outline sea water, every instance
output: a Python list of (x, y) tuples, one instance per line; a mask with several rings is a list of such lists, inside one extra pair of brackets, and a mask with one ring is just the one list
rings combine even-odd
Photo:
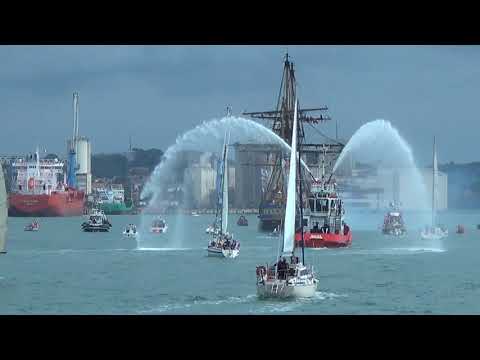
[[(9, 217), (8, 254), (0, 256), (0, 314), (321, 314), (480, 314), (480, 269), (478, 262), (480, 251), (480, 230), (475, 229), (480, 217), (480, 211), (450, 211), (439, 214), (439, 222), (449, 226), (450, 235), (440, 243), (421, 241), (418, 229), (410, 228), (407, 236), (400, 238), (383, 236), (379, 229), (385, 215), (381, 212), (362, 211), (349, 214), (353, 235), (352, 247), (337, 249), (306, 249), (306, 262), (313, 265), (319, 281), (315, 298), (289, 301), (258, 300), (256, 296), (255, 266), (274, 261), (278, 239), (256, 231), (258, 222), (256, 215), (247, 215), (249, 227), (236, 226), (237, 215), (231, 215), (231, 231), (241, 243), (240, 255), (236, 259), (208, 258), (205, 250), (209, 237), (204, 231), (212, 221), (212, 216), (202, 215), (197, 217), (178, 215), (165, 216), (169, 227), (167, 233), (148, 238), (146, 243), (122, 236), (122, 231), (128, 223), (140, 224), (140, 216), (110, 216), (113, 227), (110, 233), (83, 233), (80, 228), (82, 218), (41, 218), (39, 232), (24, 232), (23, 227), (30, 219)], [(467, 231), (462, 235), (455, 234), (455, 225), (462, 223)], [(404, 213), (407, 226), (414, 214)], [(172, 241), (171, 236), (182, 236), (181, 241)], [(176, 229), (176, 225), (184, 227), (181, 232)], [(174, 248), (168, 244), (182, 244)]]

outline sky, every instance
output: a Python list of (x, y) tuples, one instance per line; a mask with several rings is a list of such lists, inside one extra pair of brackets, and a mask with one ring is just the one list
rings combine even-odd
[(179, 135), (205, 121), (224, 116), (227, 104), (231, 106), (235, 116), (244, 111), (274, 110), (281, 79), (284, 55), (287, 49), (296, 69), (299, 99), (302, 107), (328, 106), (332, 122), (319, 128), (334, 137), (337, 120), (340, 137), (348, 139), (363, 124), (378, 119), (389, 120), (411, 146), (418, 165), (431, 164), (433, 135), (436, 136), (439, 163), (480, 161), (479, 146), (480, 123), (478, 119), (480, 96), (480, 46), (258, 46), (41, 46), (0, 46), (0, 154), (23, 154), (34, 150), (37, 145), (62, 156), (66, 151), (66, 139), (73, 133), (72, 93), (77, 90), (80, 96), (80, 134), (91, 138), (93, 153), (127, 151), (131, 134), (134, 147), (167, 149)]

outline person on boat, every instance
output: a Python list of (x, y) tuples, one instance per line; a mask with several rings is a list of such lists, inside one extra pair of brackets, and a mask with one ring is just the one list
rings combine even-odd
[(343, 221), (344, 231), (344, 235), (347, 235), (349, 233), (350, 229), (348, 225), (344, 222)]
[(319, 226), (318, 228), (318, 223), (317, 221), (311, 231), (313, 233), (319, 233), (320, 231)]
[(288, 268), (288, 265), (286, 261), (285, 257), (283, 257), (279, 265), (279, 278), (282, 279), (286, 279), (286, 272)]

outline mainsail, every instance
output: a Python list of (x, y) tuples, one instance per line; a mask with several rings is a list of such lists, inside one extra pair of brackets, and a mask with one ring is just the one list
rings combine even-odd
[(0, 253), (6, 253), (5, 245), (6, 241), (7, 223), (7, 197), (5, 183), (4, 179), (2, 166), (0, 164)]
[(285, 214), (284, 225), (283, 248), (283, 253), (293, 253), (294, 247), (295, 226), (296, 210), (296, 184), (297, 162), (297, 102), (295, 99), (294, 116), (291, 147), (291, 150), (287, 194), (287, 200)]
[(223, 154), (223, 167), (222, 172), (223, 176), (222, 183), (222, 210), (221, 229), (220, 229), (222, 233), (226, 233), (228, 224), (228, 166), (227, 162), (228, 152), (228, 147), (229, 135), (224, 145)]
[(437, 178), (438, 172), (437, 165), (436, 146), (435, 142), (435, 138), (434, 136), (433, 149), (433, 159), (432, 180), (432, 227), (436, 227), (436, 198)]

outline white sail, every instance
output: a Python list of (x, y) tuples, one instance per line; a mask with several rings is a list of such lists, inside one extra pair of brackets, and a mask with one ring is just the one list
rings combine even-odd
[(291, 150), (289, 172), (287, 192), (287, 199), (284, 222), (283, 245), (283, 253), (293, 253), (294, 247), (295, 226), (296, 210), (296, 183), (297, 161), (297, 101), (295, 101), (294, 116), (292, 135)]
[(435, 138), (434, 136), (433, 151), (433, 159), (432, 180), (432, 227), (436, 227), (436, 201), (437, 195), (436, 197), (437, 181), (438, 171), (437, 166), (437, 162), (436, 149)]
[(228, 166), (227, 162), (228, 152), (228, 147), (229, 135), (224, 145), (223, 158), (223, 163), (222, 196), (222, 217), (221, 221), (222, 227), (221, 232), (226, 233), (228, 225)]
[(3, 173), (2, 167), (0, 164), (0, 254), (6, 252), (5, 245), (6, 241), (7, 223), (7, 197), (4, 178)]

